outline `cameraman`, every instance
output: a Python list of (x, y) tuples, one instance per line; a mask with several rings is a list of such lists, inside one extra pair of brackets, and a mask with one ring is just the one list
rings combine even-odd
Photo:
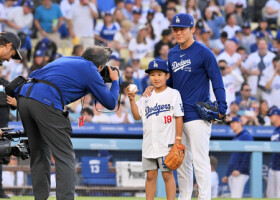
[(51, 152), (55, 158), (56, 178), (56, 188), (57, 200), (74, 200), (75, 184), (75, 157), (70, 137), (72, 133), (71, 125), (68, 117), (68, 113), (63, 111), (63, 106), (77, 100), (89, 93), (92, 93), (96, 100), (108, 109), (114, 109), (116, 105), (119, 93), (118, 76), (117, 70), (112, 71), (111, 67), (108, 67), (110, 77), (112, 81), (112, 85), (110, 91), (106, 87), (100, 73), (109, 59), (111, 53), (108, 48), (100, 46), (85, 49), (81, 57), (62, 57), (50, 63), (44, 67), (31, 73), (29, 77), (30, 81), (24, 84), (19, 94), (18, 107), (24, 128), (28, 138), (30, 150), (30, 163), (32, 182), (34, 195), (36, 200), (45, 200), (49, 197), (50, 185), (51, 159)]

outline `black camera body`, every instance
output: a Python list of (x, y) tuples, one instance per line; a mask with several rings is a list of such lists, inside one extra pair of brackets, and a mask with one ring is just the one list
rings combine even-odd
[[(105, 83), (111, 83), (112, 81), (110, 77), (110, 75), (109, 71), (108, 66), (105, 66), (100, 73), (100, 74), (102, 77)], [(116, 67), (110, 66), (112, 70), (112, 71), (116, 70), (118, 71), (118, 75), (119, 75), (119, 71)]]
[(17, 157), (19, 157), (24, 160), (30, 157), (30, 151), (27, 139), (21, 139), (19, 143), (14, 146), (11, 146), (11, 142), (15, 140), (12, 138), (19, 138), (23, 136), (25, 132), (20, 130), (15, 132), (10, 131), (14, 129), (6, 128), (1, 128), (2, 132), (2, 138), (0, 138), (0, 164), (8, 164), (10, 160), (10, 156), (13, 155)]

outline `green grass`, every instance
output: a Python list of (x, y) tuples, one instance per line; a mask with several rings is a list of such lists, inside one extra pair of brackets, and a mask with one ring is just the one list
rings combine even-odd
[[(127, 197), (76, 197), (75, 200), (144, 200), (145, 198)], [(16, 197), (11, 197), (11, 200), (34, 200), (34, 197), (30, 196), (24, 196), (20, 197), (18, 196), (14, 196)], [(278, 199), (269, 199), (265, 198), (261, 199), (260, 198), (256, 199), (250, 198), (244, 198), (241, 200), (280, 200)], [(227, 198), (217, 198), (214, 200), (230, 200)], [(165, 198), (155, 198), (155, 200), (163, 200), (167, 198)], [(57, 198), (53, 197), (51, 197), (47, 199), (50, 200), (54, 200)], [(193, 200), (196, 200), (196, 198), (193, 198)]]

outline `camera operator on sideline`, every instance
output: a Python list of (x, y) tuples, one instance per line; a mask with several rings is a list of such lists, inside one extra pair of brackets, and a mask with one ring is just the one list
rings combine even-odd
[[(51, 159), (51, 152), (55, 158), (56, 178), (56, 190), (57, 200), (74, 200), (75, 186), (75, 159), (74, 152), (70, 138), (72, 131), (71, 125), (68, 117), (68, 113), (63, 111), (64, 106), (79, 99), (90, 92), (105, 108), (113, 110), (117, 103), (119, 91), (118, 76), (118, 71), (106, 66), (106, 63), (109, 59), (111, 53), (108, 48), (100, 46), (85, 49), (81, 57), (62, 57), (50, 63), (44, 67), (31, 73), (27, 83), (23, 85), (19, 93), (18, 106), (24, 129), (27, 134), (30, 148), (30, 165), (33, 189), (34, 195), (36, 200), (45, 200), (49, 197), (50, 185)], [(112, 81), (112, 85), (110, 91), (106, 87), (100, 73), (104, 67), (108, 67), (109, 75)]]

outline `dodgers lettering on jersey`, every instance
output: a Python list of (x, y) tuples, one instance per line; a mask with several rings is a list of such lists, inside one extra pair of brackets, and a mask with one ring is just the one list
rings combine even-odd
[(184, 111), (185, 114), (183, 120), (185, 122), (196, 120), (201, 118), (195, 107), (195, 103), (199, 101), (205, 102), (209, 100), (210, 96), (209, 91), (209, 81), (211, 78), (214, 93), (218, 102), (225, 102), (225, 92), (222, 78), (221, 73), (219, 68), (215, 57), (211, 51), (205, 46), (195, 41), (189, 48), (181, 50), (179, 45), (177, 45), (169, 51), (168, 60), (169, 69), (170, 73), (170, 77), (168, 81), (168, 85), (180, 92), (182, 98)]
[(175, 117), (184, 116), (182, 102), (180, 95), (180, 93), (176, 90), (168, 87), (167, 89), (160, 93), (156, 93), (153, 91), (151, 96), (147, 98), (143, 97), (137, 102), (139, 113), (142, 119), (143, 123), (143, 139), (142, 156), (146, 158), (157, 158), (162, 157), (167, 155), (170, 149), (169, 146), (170, 144), (174, 144), (175, 140), (176, 132), (176, 124)]
[(154, 115), (158, 116), (160, 114), (158, 113), (170, 111), (171, 106), (169, 105), (171, 104), (159, 105), (156, 103), (157, 104), (153, 107), (151, 107), (147, 106), (145, 109), (145, 116), (147, 119), (152, 115)]

